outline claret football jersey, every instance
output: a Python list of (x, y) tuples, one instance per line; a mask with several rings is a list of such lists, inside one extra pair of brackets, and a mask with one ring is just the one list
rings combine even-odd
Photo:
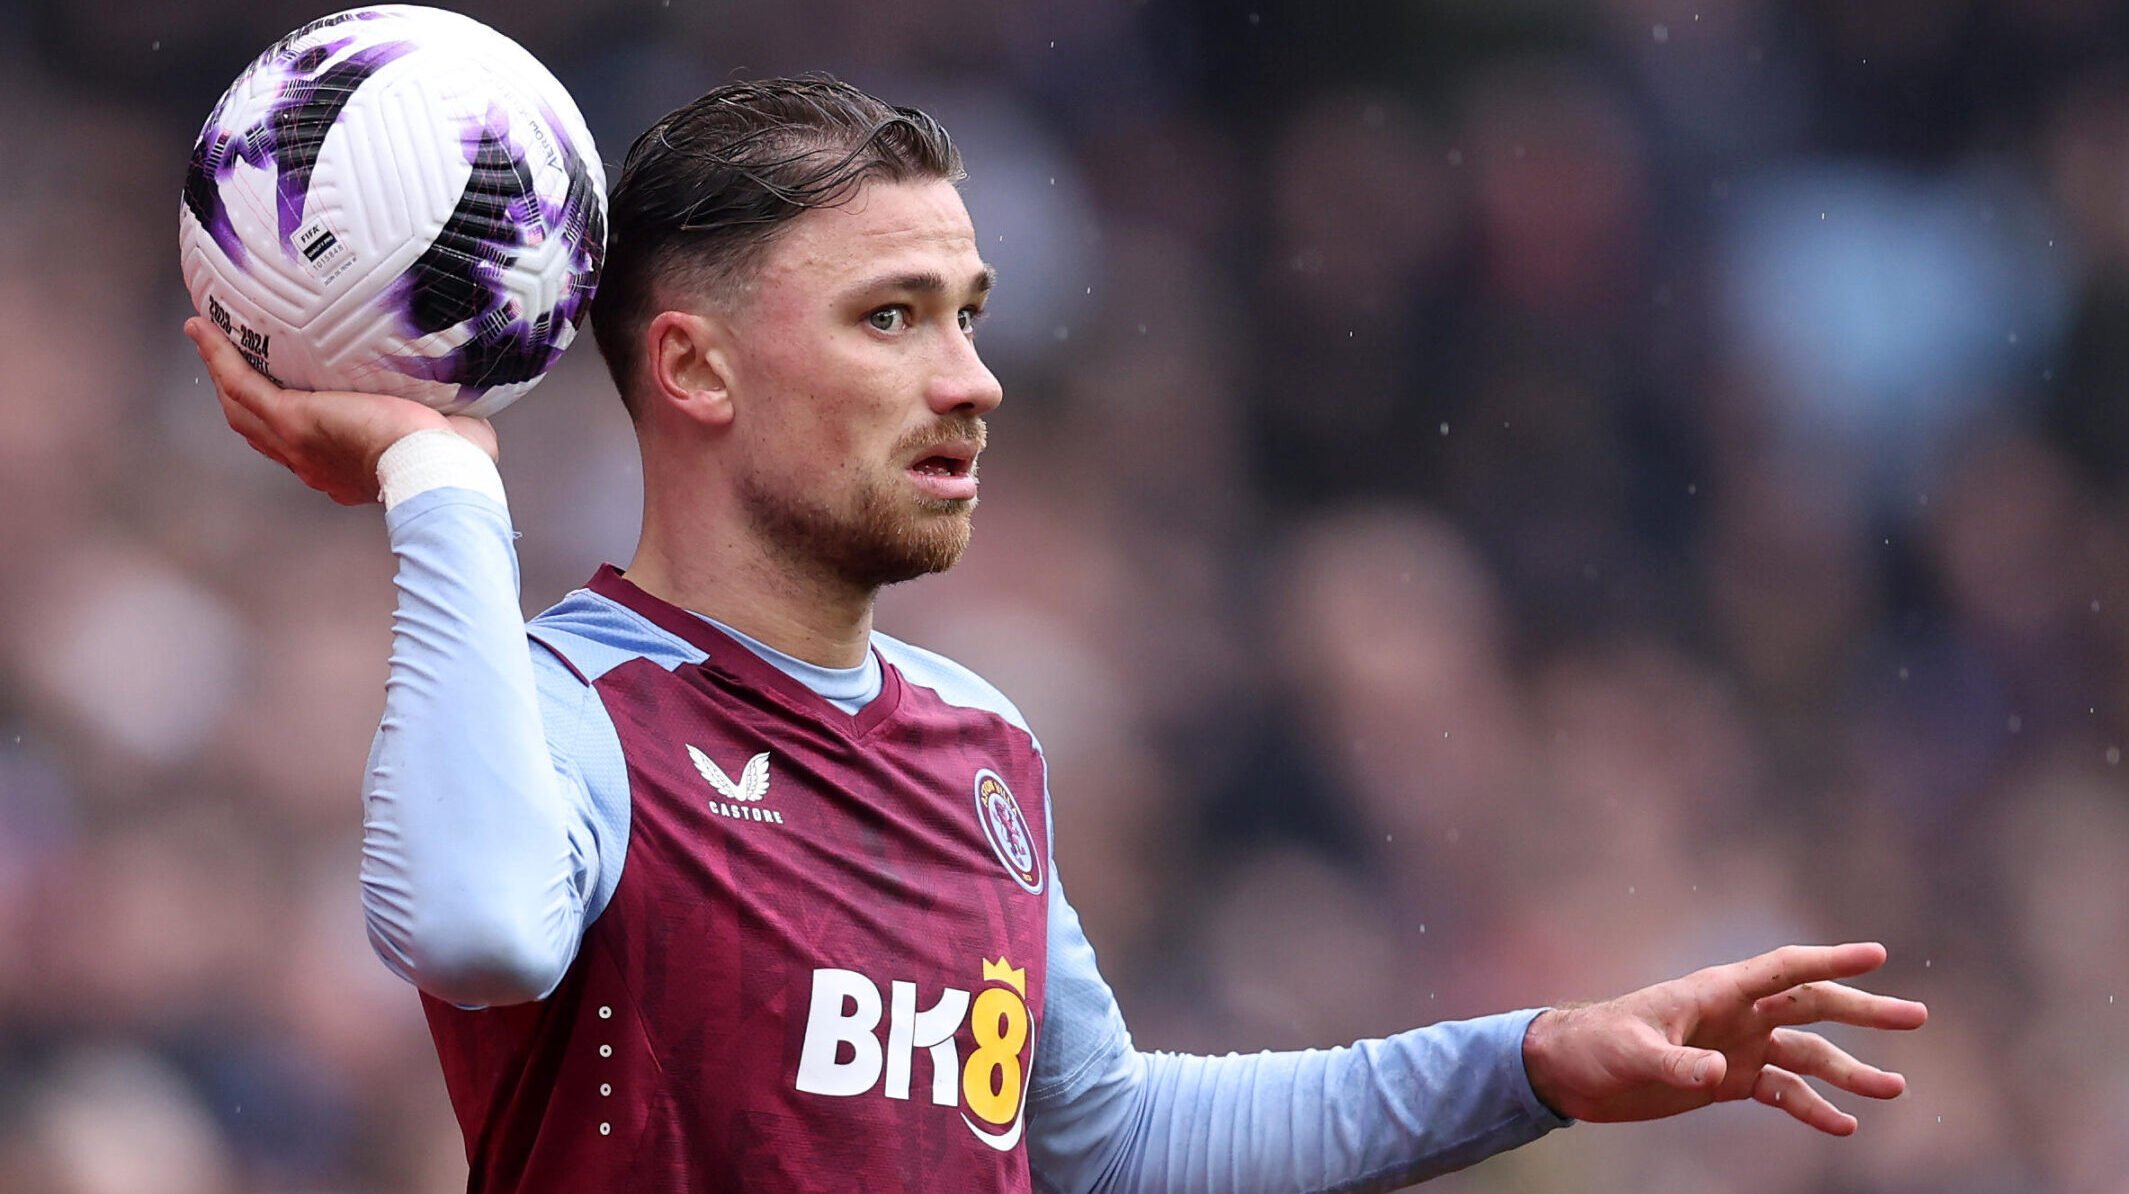
[(425, 1000), (449, 1088), (467, 1138), (474, 1191), (1021, 1191), (1031, 1186), (1023, 1134), (1033, 1058), (1042, 1033), (1050, 872), (1044, 760), (1016, 712), (978, 678), (936, 657), (876, 636), (881, 692), (855, 715), (836, 707), (700, 618), (648, 596), (610, 568), (528, 627), (605, 709), (625, 763), (628, 804), (624, 865), (559, 988), (540, 1002), (473, 1011)]

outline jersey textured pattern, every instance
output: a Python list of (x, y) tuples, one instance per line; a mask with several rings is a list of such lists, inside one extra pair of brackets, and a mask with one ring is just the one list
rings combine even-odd
[[(1050, 876), (1043, 758), (1018, 716), (949, 701), (884, 658), (882, 693), (855, 716), (838, 709), (700, 619), (651, 597), (610, 569), (528, 628), (590, 687), (610, 717), (626, 763), (631, 805), (624, 868), (558, 988), (541, 1001), (476, 1011), (425, 1000), (449, 1088), (466, 1134), (475, 1191), (1028, 1190), (1031, 1182), (1022, 1140), (1029, 1080), (1043, 1019)], [(694, 651), (627, 653), (587, 637), (581, 603), (617, 604)]]

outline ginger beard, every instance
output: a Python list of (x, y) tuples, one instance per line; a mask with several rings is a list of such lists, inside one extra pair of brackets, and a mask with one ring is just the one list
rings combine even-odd
[[(852, 487), (838, 503), (771, 483), (751, 470), (739, 478), (738, 494), (754, 535), (788, 564), (857, 589), (873, 590), (951, 568), (968, 545), (976, 499), (943, 499), (915, 491), (903, 474), (902, 463), (923, 459), (932, 449), (960, 443), (979, 451), (985, 442), (985, 423), (976, 416), (951, 416), (906, 437), (893, 448), (888, 469), (859, 471)], [(971, 458), (967, 470), (972, 477), (977, 466)]]

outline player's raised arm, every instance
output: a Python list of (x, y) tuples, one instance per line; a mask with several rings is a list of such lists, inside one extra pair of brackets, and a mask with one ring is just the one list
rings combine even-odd
[[(598, 832), (584, 785), (554, 767), (543, 728), (542, 698), (519, 610), (512, 532), (501, 480), (494, 466), (496, 439), (486, 420), (444, 415), (410, 400), (365, 393), (282, 389), (250, 366), (226, 336), (196, 318), (185, 325), (206, 363), (229, 423), (251, 446), (343, 505), (383, 500), (397, 567), (398, 597), (386, 705), (364, 783), (363, 904), (373, 944), (388, 966), (433, 996), (462, 1005), (506, 1004), (537, 998), (554, 986), (574, 956), (598, 872)], [(581, 688), (558, 667), (549, 719), (562, 722), (583, 706)]]
[(1856, 990), (1838, 982), (1874, 971), (1887, 959), (1884, 947), (1870, 942), (1823, 947), (1789, 946), (1737, 963), (1712, 967), (1599, 1004), (1547, 1012), (1532, 1023), (1523, 1048), (1533, 1090), (1550, 1106), (1567, 1117), (1595, 1122), (1637, 1121), (1668, 1116), (1712, 1103), (1753, 1098), (1829, 1134), (1848, 1135), (1858, 1124), (1802, 1079), (1814, 1077), (1853, 1095), (1891, 1099), (1906, 1089), (1903, 1076), (1866, 1065), (1818, 1035), (1796, 1030), (1801, 1025), (1826, 1021), (1871, 1029), (1909, 1030), (1921, 1027), (1929, 1016), (1924, 1004)]

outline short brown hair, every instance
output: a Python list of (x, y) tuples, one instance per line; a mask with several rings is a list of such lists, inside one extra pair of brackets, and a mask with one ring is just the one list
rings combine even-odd
[(807, 210), (841, 204), (872, 179), (960, 181), (964, 174), (960, 157), (944, 127), (921, 110), (894, 106), (827, 75), (732, 83), (715, 89), (659, 120), (635, 141), (611, 189), (607, 259), (591, 313), (594, 336), (625, 404), (636, 415), (642, 330), (663, 306), (661, 293), (677, 286), (717, 301), (742, 289), (781, 225)]

